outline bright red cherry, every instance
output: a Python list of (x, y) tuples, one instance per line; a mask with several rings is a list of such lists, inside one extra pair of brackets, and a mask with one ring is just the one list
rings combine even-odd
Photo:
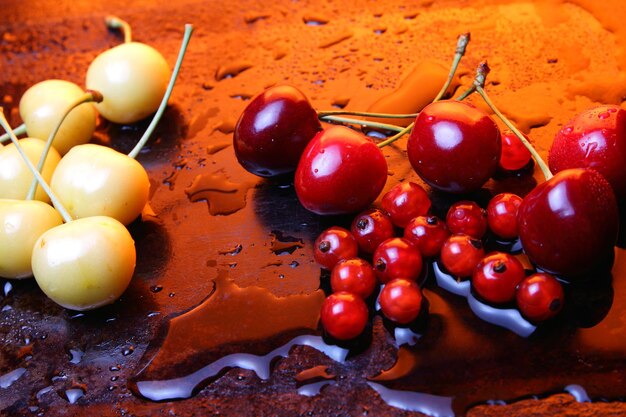
[(518, 236), (517, 225), (517, 212), (523, 200), (518, 195), (511, 193), (502, 193), (493, 197), (488, 204), (487, 209), (487, 218), (489, 227), (494, 234), (504, 239), (513, 239)]
[(357, 295), (345, 292), (340, 292), (329, 295), (322, 304), (320, 318), (323, 327), (330, 336), (340, 340), (350, 340), (360, 335), (364, 330), (368, 320), (368, 310), (364, 301)]
[(377, 283), (376, 275), (373, 268), (370, 263), (360, 258), (348, 258), (338, 262), (332, 270), (330, 280), (331, 287), (334, 292), (347, 292), (355, 294), (365, 299), (373, 293)]
[(446, 222), (448, 229), (454, 234), (465, 234), (478, 239), (482, 238), (487, 229), (487, 212), (476, 203), (472, 201), (463, 200), (452, 204), (447, 213)]
[(435, 257), (439, 255), (443, 244), (451, 234), (445, 223), (435, 216), (418, 216), (411, 220), (404, 229), (404, 238), (410, 241), (417, 246), (423, 257)]
[(302, 92), (291, 86), (283, 85), (270, 88), (253, 99), (243, 111), (236, 125), (233, 137), (233, 142), (235, 154), (239, 162), (245, 169), (254, 174), (263, 177), (271, 177), (294, 172), (304, 149), (317, 132), (322, 129), (315, 110)]
[(466, 235), (451, 235), (444, 243), (441, 250), (441, 262), (448, 272), (458, 277), (462, 278), (471, 276), (476, 266), (485, 255), (484, 248), (481, 241)]
[(538, 273), (525, 278), (518, 286), (516, 294), (516, 301), (519, 309), (523, 316), (532, 321), (539, 322), (547, 320), (558, 314), (562, 309), (564, 302), (564, 291), (562, 285), (554, 276), (544, 273)]
[(381, 201), (382, 208), (390, 215), (392, 221), (396, 226), (404, 228), (412, 218), (419, 216), (426, 215), (431, 207), (431, 201), (427, 193), (420, 185), (413, 182), (401, 182), (392, 187), (389, 191), (384, 194)]
[(548, 161), (551, 172), (556, 173), (569, 168), (592, 168), (604, 176), (611, 185), (616, 195), (621, 202), (626, 200), (626, 136), (626, 111), (617, 105), (604, 105), (589, 109), (577, 115), (565, 125), (561, 129), (556, 135), (550, 149)]
[(343, 126), (331, 126), (317, 134), (304, 150), (295, 174), (294, 185), (298, 198), (303, 206), (314, 213), (326, 215), (358, 212), (368, 207), (378, 196), (386, 183), (388, 169), (384, 155), (371, 139), (358, 132)]
[(389, 216), (380, 210), (376, 209), (367, 209), (356, 216), (351, 225), (351, 231), (357, 242), (360, 249), (364, 252), (372, 254), (381, 242), (394, 236), (394, 226)]
[(402, 238), (391, 238), (381, 243), (375, 251), (373, 255), (373, 263), (377, 276), (381, 283), (386, 283), (395, 278), (403, 278), (416, 281), (419, 277), (421, 273), (423, 264), (421, 255), (418, 249), (409, 240)]
[[(530, 152), (513, 132), (507, 129), (501, 132), (501, 138), (502, 146), (499, 164), (500, 168), (506, 171), (517, 171), (527, 166), (531, 159), (531, 154)], [(528, 139), (526, 135), (523, 136)]]
[(331, 271), (339, 261), (343, 259), (352, 258), (356, 257), (358, 252), (358, 246), (354, 237), (347, 229), (337, 226), (333, 226), (323, 231), (317, 238), (314, 244), (314, 248), (313, 252), (314, 258), (321, 266)]
[(407, 324), (413, 321), (418, 317), (421, 310), (423, 298), (421, 290), (415, 281), (400, 278), (396, 278), (386, 284), (381, 291), (379, 298), (379, 302), (383, 315), (393, 322), (400, 324)]
[(617, 203), (611, 187), (602, 175), (591, 169), (568, 169), (558, 173), (549, 180), (539, 185), (525, 197), (518, 211), (518, 230), (523, 249), (533, 263), (545, 271), (571, 278), (577, 278), (601, 267), (610, 268), (610, 265), (598, 265), (598, 262), (605, 262), (613, 253), (619, 225)]
[(516, 286), (525, 278), (525, 271), (523, 266), (519, 260), (510, 254), (501, 252), (495, 252), (488, 255), (479, 262), (474, 271), (472, 277), (472, 285), (477, 294), (487, 302), (497, 304), (511, 302), (515, 297)]
[(443, 191), (455, 193), (465, 193), (477, 190), (496, 172), (501, 149), (500, 133), (496, 124), (487, 114), (470, 104), (458, 101), (437, 101), (426, 106), (417, 117), (414, 126), (407, 143), (407, 150), (410, 163), (421, 178), (431, 186)]

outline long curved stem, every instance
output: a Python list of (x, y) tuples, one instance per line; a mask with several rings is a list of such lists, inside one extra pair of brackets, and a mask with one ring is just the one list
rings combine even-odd
[(124, 43), (128, 43), (132, 42), (132, 31), (131, 26), (127, 22), (122, 19), (116, 16), (110, 15), (105, 17), (105, 25), (110, 29), (119, 29), (123, 33), (124, 37)]
[(411, 122), (409, 125), (404, 128), (394, 135), (377, 144), (377, 148), (382, 148), (389, 145), (411, 131), (414, 125), (414, 122)]
[(384, 130), (393, 131), (397, 132), (403, 130), (403, 128), (398, 126), (389, 124), (376, 122), (372, 122), (367, 120), (360, 119), (356, 119), (329, 115), (320, 117), (320, 120), (326, 122), (334, 122), (351, 124), (381, 129)]
[(164, 112), (172, 92), (186, 52), (193, 30), (193, 26), (190, 24), (186, 24), (185, 27), (184, 36), (175, 66), (167, 88), (164, 96), (150, 124), (134, 148), (129, 152), (128, 156), (135, 159), (148, 140), (150, 136), (154, 131)]
[[(23, 123), (17, 127), (13, 129), (14, 134), (18, 136), (27, 133), (26, 125)], [(6, 133), (0, 136), (0, 143), (2, 143), (10, 141), (10, 135)]]
[(44, 190), (48, 195), (57, 210), (61, 215), (66, 223), (67, 223), (73, 220), (56, 195), (51, 189), (34, 165), (27, 156), (19, 143), (18, 139), (11, 128), (5, 116), (2, 108), (0, 106), (0, 126), (2, 126), (9, 136), (21, 157)]
[(415, 118), (418, 113), (403, 114), (385, 113), (377, 113), (357, 111), (339, 110), (331, 110), (327, 111), (317, 111), (318, 118), (323, 118), (329, 116), (347, 115), (352, 116), (360, 116), (376, 118), (396, 118), (400, 119), (409, 118)]

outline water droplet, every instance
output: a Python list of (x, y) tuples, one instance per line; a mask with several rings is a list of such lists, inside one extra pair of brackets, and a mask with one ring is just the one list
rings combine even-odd
[(171, 298), (175, 296), (175, 292), (171, 292), (167, 295)]
[(217, 252), (221, 255), (233, 255), (233, 256), (238, 254), (242, 251), (243, 247), (243, 245), (242, 244), (238, 244), (233, 247), (233, 248)]
[(151, 292), (156, 293), (157, 293), (163, 290), (163, 286), (161, 285), (154, 285), (150, 287)]
[(609, 118), (611, 114), (607, 111), (603, 111), (603, 112), (598, 113), (598, 118), (601, 119), (607, 119)]
[(80, 363), (85, 353), (78, 349), (70, 349), (69, 351), (71, 356), (70, 363), (75, 364), (76, 364)]
[(18, 368), (5, 374), (0, 376), (0, 388), (8, 388), (23, 375), (27, 372), (25, 368)]
[(226, 215), (231, 214), (240, 210), (246, 206), (246, 199), (247, 191), (257, 184), (251, 181), (246, 181), (242, 183), (236, 183), (229, 181), (223, 173), (215, 173), (210, 175), (199, 175), (195, 177), (191, 185), (185, 191), (188, 197), (191, 202), (206, 201), (211, 215)]
[(109, 368), (109, 369), (111, 372), (115, 372), (120, 371), (121, 367), (121, 365), (114, 365)]
[(13, 289), (12, 283), (8, 281), (6, 282), (5, 283), (3, 288), (4, 296), (6, 297), (10, 294)]
[(130, 346), (126, 348), (122, 351), (123, 356), (127, 356), (133, 353), (134, 351), (134, 347), (132, 346)]
[(285, 275), (283, 274), (279, 274), (278, 277), (280, 279), (284, 279), (285, 277)]
[(285, 236), (282, 232), (278, 231), (273, 231), (270, 233), (271, 239), (270, 250), (277, 255), (288, 254), (292, 254), (299, 248), (304, 247), (304, 243), (302, 239), (291, 236)]
[(242, 72), (253, 67), (253, 64), (245, 61), (241, 61), (239, 62), (234, 62), (227, 65), (221, 66), (217, 69), (215, 77), (216, 81), (220, 81), (226, 78), (232, 78), (238, 75)]
[(299, 266), (300, 264), (296, 261), (295, 260), (293, 261), (289, 264), (290, 267), (295, 268)]
[(85, 395), (85, 391), (81, 388), (73, 388), (65, 391), (65, 395), (67, 400), (70, 404), (75, 404), (79, 399)]

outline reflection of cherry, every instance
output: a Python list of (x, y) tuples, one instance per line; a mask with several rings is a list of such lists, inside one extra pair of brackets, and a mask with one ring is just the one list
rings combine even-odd
[(415, 281), (419, 278), (422, 268), (422, 257), (418, 249), (409, 240), (402, 238), (391, 238), (380, 244), (373, 255), (373, 264), (378, 278), (383, 284), (395, 278), (402, 278)]
[(402, 182), (397, 184), (384, 194), (381, 201), (382, 208), (389, 214), (393, 223), (399, 227), (404, 228), (411, 219), (418, 216), (422, 216), (427, 214), (431, 205), (431, 201), (425, 190), (418, 184), (411, 182)]
[(476, 267), (472, 276), (472, 285), (477, 294), (487, 302), (496, 304), (510, 302), (515, 298), (517, 285), (524, 279), (525, 275), (524, 268), (519, 260), (507, 253), (499, 252), (494, 252), (481, 260)]
[(380, 293), (379, 302), (383, 315), (393, 322), (401, 324), (408, 324), (417, 318), (420, 312), (423, 298), (421, 290), (415, 281), (400, 278), (396, 278), (386, 284)]
[(364, 252), (372, 254), (381, 242), (394, 236), (394, 227), (389, 216), (380, 210), (376, 209), (367, 209), (356, 216), (351, 225), (351, 231), (357, 242), (360, 249)]
[(528, 319), (535, 322), (544, 321), (554, 316), (560, 312), (563, 306), (564, 300), (564, 291), (562, 286), (558, 280), (551, 275), (544, 273), (537, 273), (526, 278), (519, 284), (516, 294), (516, 299), (518, 307), (521, 313)]
[(343, 227), (334, 226), (323, 231), (317, 238), (314, 245), (313, 254), (315, 259), (320, 265), (331, 271), (337, 263), (343, 259), (352, 258), (357, 256), (358, 248), (357, 242), (349, 231)]
[(322, 325), (328, 334), (337, 339), (342, 340), (347, 340), (355, 338), (363, 332), (368, 320), (368, 310), (364, 301), (359, 297), (353, 294), (345, 292), (340, 292), (329, 295), (322, 304), (320, 318)]
[(368, 297), (374, 292), (377, 282), (373, 267), (366, 261), (360, 258), (350, 258), (339, 261), (332, 270), (330, 280), (331, 287), (334, 292), (349, 292), (359, 296), (364, 299)]
[(439, 255), (442, 245), (450, 235), (450, 233), (445, 223), (435, 216), (420, 216), (413, 219), (409, 222), (404, 230), (404, 237), (416, 245), (424, 257), (434, 257)]

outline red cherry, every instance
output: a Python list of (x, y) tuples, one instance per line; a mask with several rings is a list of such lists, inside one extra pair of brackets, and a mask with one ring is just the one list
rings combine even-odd
[(411, 219), (415, 217), (427, 214), (431, 206), (431, 201), (425, 190), (418, 184), (411, 182), (403, 182), (397, 184), (384, 194), (381, 201), (382, 208), (390, 215), (392, 221), (396, 226), (404, 228)]
[(575, 278), (588, 273), (601, 266), (607, 268), (611, 265), (598, 265), (612, 256), (617, 237), (618, 227), (618, 211), (616, 202), (611, 186), (599, 173), (590, 169), (569, 169), (560, 172), (531, 191), (524, 199), (518, 210), (518, 229), (522, 247), (532, 262), (545, 271), (563, 275), (569, 278)]
[(354, 294), (344, 292), (340, 292), (329, 295), (322, 304), (320, 318), (323, 327), (329, 335), (340, 340), (347, 340), (352, 339), (360, 335), (364, 330), (368, 320), (368, 310), (364, 301), (359, 297)]
[(476, 266), (485, 255), (485, 252), (481, 241), (473, 238), (467, 235), (451, 235), (444, 243), (441, 250), (441, 261), (448, 272), (458, 277), (467, 277), (471, 276)]
[(304, 94), (296, 88), (285, 85), (270, 88), (253, 99), (242, 113), (236, 125), (233, 136), (233, 142), (235, 154), (239, 162), (245, 169), (254, 174), (263, 177), (271, 177), (294, 172), (304, 149), (309, 142), (321, 128), (316, 112)]
[(539, 322), (547, 320), (558, 314), (562, 309), (564, 302), (564, 291), (562, 285), (554, 276), (544, 273), (537, 273), (525, 278), (518, 286), (516, 294), (516, 301), (519, 309), (523, 316), (532, 321)]
[(423, 298), (421, 290), (415, 281), (400, 278), (396, 278), (387, 283), (381, 291), (379, 298), (379, 302), (383, 315), (393, 322), (400, 324), (407, 324), (413, 321), (418, 317), (421, 310), (422, 302)]
[(380, 210), (376, 209), (369, 209), (362, 212), (355, 217), (351, 225), (351, 231), (357, 242), (360, 249), (364, 252), (372, 254), (381, 242), (394, 236), (394, 227), (389, 216)]
[(409, 240), (402, 238), (391, 238), (381, 243), (375, 251), (373, 255), (373, 263), (376, 274), (381, 283), (386, 283), (395, 278), (403, 278), (416, 281), (419, 277), (422, 270), (422, 257), (418, 249)]
[(337, 263), (342, 259), (353, 258), (357, 256), (358, 250), (358, 246), (356, 240), (347, 229), (337, 226), (333, 226), (322, 232), (317, 238), (314, 244), (314, 248), (313, 252), (314, 258), (321, 266), (331, 271)]
[(447, 213), (446, 222), (448, 229), (454, 234), (465, 234), (478, 239), (482, 238), (486, 231), (487, 227), (487, 214), (485, 210), (481, 208), (478, 204), (472, 201), (465, 200), (454, 203), (449, 209)]
[(487, 114), (470, 104), (458, 101), (437, 101), (426, 106), (417, 117), (414, 126), (407, 143), (407, 150), (410, 163), (421, 178), (433, 187), (446, 192), (465, 193), (477, 190), (496, 172), (501, 149), (500, 133), (496, 124)]
[(556, 135), (551, 147), (548, 160), (551, 172), (556, 173), (569, 168), (592, 168), (602, 174), (612, 186), (616, 196), (622, 201), (626, 200), (626, 136), (626, 111), (617, 105), (604, 105), (584, 111), (576, 116), (565, 125), (561, 129)]
[(304, 150), (295, 174), (294, 185), (299, 200), (306, 209), (318, 214), (343, 214), (357, 212), (365, 209), (376, 199), (384, 187), (387, 177), (387, 165), (385, 157), (372, 140), (360, 133), (343, 126), (331, 126), (317, 134)]
[[(501, 132), (501, 136), (502, 146), (499, 164), (500, 168), (506, 171), (516, 171), (525, 167), (531, 161), (531, 154), (530, 152), (513, 132), (507, 129)], [(523, 136), (528, 139), (527, 135)]]
[(444, 222), (435, 216), (417, 216), (409, 222), (404, 230), (404, 238), (410, 241), (417, 246), (423, 257), (434, 257), (439, 255), (443, 244), (450, 235), (450, 232)]
[(474, 271), (472, 277), (472, 285), (477, 294), (487, 302), (497, 304), (511, 302), (515, 297), (516, 286), (525, 278), (525, 271), (523, 266), (518, 259), (507, 253), (500, 252), (496, 252), (488, 255), (479, 262)]
[(494, 234), (504, 239), (513, 239), (518, 236), (517, 225), (517, 215), (519, 207), (523, 201), (521, 197), (511, 193), (502, 193), (493, 197), (490, 201), (487, 207), (487, 218), (489, 227)]
[(331, 287), (334, 292), (347, 292), (355, 294), (364, 299), (370, 296), (373, 292), (376, 286), (377, 282), (376, 276), (373, 267), (365, 260), (358, 258), (350, 258), (339, 261), (332, 270), (330, 280)]

